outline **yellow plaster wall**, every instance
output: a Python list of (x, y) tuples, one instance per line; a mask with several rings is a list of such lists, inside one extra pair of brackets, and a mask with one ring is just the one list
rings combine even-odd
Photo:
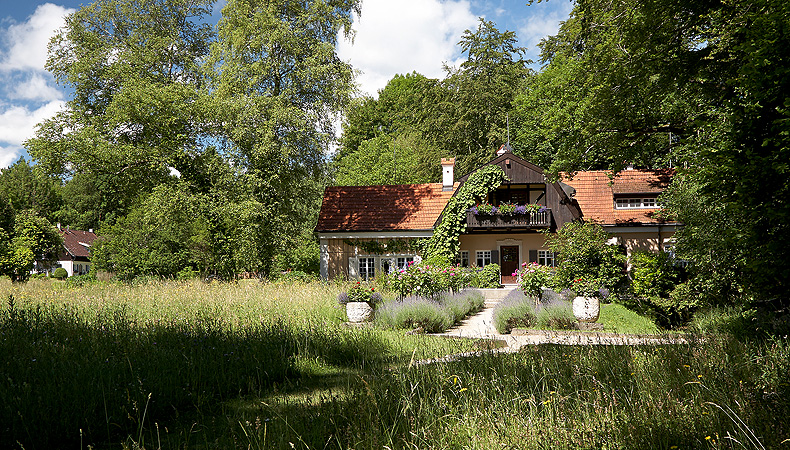
[(521, 245), (520, 263), (528, 261), (529, 255), (529, 250), (547, 249), (544, 235), (539, 233), (516, 233), (512, 234), (473, 234), (460, 236), (461, 251), (469, 251), (470, 264), (475, 263), (475, 252), (479, 250), (499, 250), (498, 242), (511, 240), (515, 242), (503, 244), (506, 245)]
[[(610, 241), (626, 248), (629, 255), (634, 251), (642, 250), (656, 252), (663, 250), (664, 246), (670, 242), (674, 232), (666, 232), (662, 231), (659, 237), (659, 233), (655, 232), (648, 233), (642, 232), (624, 233), (613, 235)], [(661, 243), (660, 249), (659, 242)]]

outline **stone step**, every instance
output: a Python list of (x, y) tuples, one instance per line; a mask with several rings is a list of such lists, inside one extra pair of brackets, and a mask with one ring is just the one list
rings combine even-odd
[(503, 288), (491, 289), (479, 289), (483, 294), (486, 300), (486, 303), (493, 301), (493, 302), (497, 302), (501, 300), (511, 292), (516, 287), (512, 286), (507, 286)]

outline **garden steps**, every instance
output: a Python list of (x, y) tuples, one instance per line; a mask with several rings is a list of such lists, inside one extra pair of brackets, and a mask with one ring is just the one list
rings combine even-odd
[(491, 289), (477, 289), (482, 292), (487, 302), (497, 302), (501, 300), (517, 287), (514, 285), (507, 285), (503, 288)]
[(485, 302), (482, 310), (476, 314), (465, 319), (458, 325), (447, 330), (443, 335), (455, 337), (478, 338), (500, 339), (504, 336), (498, 333), (493, 324), (493, 308), (517, 286), (513, 285), (502, 288), (494, 289), (479, 289), (483, 294), (485, 298)]

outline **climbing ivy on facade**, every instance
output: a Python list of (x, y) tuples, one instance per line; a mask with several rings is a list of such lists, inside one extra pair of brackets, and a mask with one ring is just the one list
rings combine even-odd
[(460, 249), (460, 236), (466, 229), (466, 221), (467, 211), (478, 202), (486, 198), (489, 193), (508, 180), (504, 172), (498, 165), (487, 165), (473, 173), (449, 201), (443, 213), (441, 221), (423, 247), (423, 257), (427, 259), (437, 257), (452, 261)]

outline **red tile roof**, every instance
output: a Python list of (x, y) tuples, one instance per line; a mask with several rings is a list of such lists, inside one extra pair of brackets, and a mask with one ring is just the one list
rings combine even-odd
[[(323, 232), (421, 230), (431, 230), (458, 185), (455, 184), (453, 191), (442, 191), (442, 183), (428, 184), (330, 187), (326, 189), (316, 231)], [(575, 198), (581, 209), (585, 220), (610, 225), (632, 225), (663, 223), (662, 219), (655, 216), (658, 209), (614, 209), (615, 197), (644, 196), (655, 196), (670, 183), (674, 170), (627, 170), (610, 179), (611, 172), (603, 171), (579, 172), (571, 179), (564, 175), (562, 181), (576, 190)]]
[(564, 175), (562, 181), (576, 189), (575, 197), (583, 213), (585, 220), (609, 225), (648, 224), (661, 223), (662, 220), (654, 216), (658, 209), (615, 209), (614, 197), (628, 197), (640, 195), (654, 196), (663, 191), (669, 183), (675, 171), (666, 169), (664, 170), (626, 170), (610, 179), (611, 172), (605, 171), (598, 171), (578, 172), (572, 179)]
[(74, 258), (79, 257), (90, 258), (90, 247), (98, 236), (94, 233), (89, 231), (72, 230), (68, 229), (62, 229), (61, 232), (63, 238), (65, 250)]
[(452, 191), (443, 191), (441, 182), (429, 184), (362, 186), (348, 186), (328, 187), (325, 192), (316, 230), (324, 232), (331, 231), (382, 231), (405, 230), (432, 230), (436, 221), (459, 183), (456, 183)]

